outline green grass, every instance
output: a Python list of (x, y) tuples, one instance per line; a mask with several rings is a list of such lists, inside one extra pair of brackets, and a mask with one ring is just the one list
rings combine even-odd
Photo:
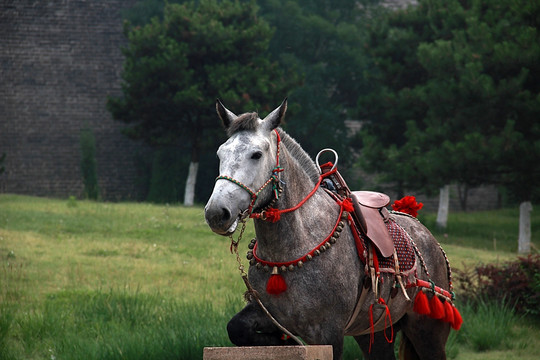
[[(517, 207), (498, 210), (471, 212), (463, 212), (451, 213), (449, 217), (447, 229), (443, 231), (437, 230), (435, 225), (436, 221), (436, 214), (431, 214), (421, 215), (419, 218), (428, 226), (442, 243), (455, 245), (468, 248), (483, 250), (497, 251), (515, 253), (517, 251), (519, 228), (519, 208)], [(537, 250), (540, 246), (540, 215), (534, 211), (531, 214), (531, 229), (533, 237), (532, 241)]]
[[(245, 290), (227, 239), (213, 234), (204, 222), (202, 207), (162, 206), (146, 204), (59, 200), (0, 194), (0, 359), (201, 359), (203, 346), (230, 346), (225, 328), (228, 320), (243, 307), (242, 295)], [(509, 309), (488, 304), (485, 309), (474, 309), (464, 305), (460, 308), (465, 321), (461, 332), (452, 332), (448, 347), (449, 356), (456, 359), (505, 359), (516, 354), (523, 359), (534, 359), (540, 351), (540, 328), (532, 321), (518, 317)], [(471, 266), (475, 264), (507, 261), (516, 258), (518, 209), (476, 213), (451, 214), (447, 231), (438, 235), (454, 267)], [(346, 339), (345, 359), (360, 358), (360, 352), (352, 339)], [(539, 246), (540, 216), (533, 212), (533, 242)], [(253, 227), (249, 225), (240, 248), (244, 252), (253, 233)], [(434, 214), (426, 214), (423, 219), (429, 225), (434, 223)], [(495, 250), (493, 238), (497, 239)]]

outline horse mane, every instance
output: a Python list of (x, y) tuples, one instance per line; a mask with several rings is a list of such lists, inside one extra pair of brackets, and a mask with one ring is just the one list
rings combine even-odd
[(230, 138), (234, 134), (240, 131), (256, 131), (258, 124), (258, 114), (255, 112), (251, 112), (249, 113), (245, 113), (240, 115), (233, 121), (231, 123), (227, 129), (227, 134)]
[(298, 162), (300, 167), (305, 171), (313, 182), (315, 184), (319, 179), (320, 174), (315, 163), (307, 153), (294, 138), (293, 138), (282, 129), (278, 127), (277, 129), (283, 143), (293, 158)]

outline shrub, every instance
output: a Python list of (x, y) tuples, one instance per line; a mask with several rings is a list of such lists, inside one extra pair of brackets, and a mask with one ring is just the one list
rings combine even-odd
[(515, 311), (529, 315), (540, 316), (540, 255), (530, 255), (526, 257), (519, 257), (516, 261), (504, 263), (499, 265), (491, 264), (478, 266), (473, 269), (467, 269), (463, 271), (457, 270), (455, 278), (461, 289), (462, 296), (470, 300), (487, 299), (501, 303), (505, 303), (515, 306)]

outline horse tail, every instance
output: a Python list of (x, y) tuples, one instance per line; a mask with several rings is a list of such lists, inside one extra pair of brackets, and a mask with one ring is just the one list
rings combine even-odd
[(412, 343), (402, 331), (401, 336), (401, 338), (399, 350), (399, 359), (402, 360), (420, 360), (420, 358), (415, 349)]

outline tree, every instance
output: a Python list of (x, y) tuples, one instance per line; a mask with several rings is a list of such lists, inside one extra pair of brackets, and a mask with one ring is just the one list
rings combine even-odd
[(261, 3), (261, 13), (276, 29), (275, 34), (270, 43), (270, 53), (281, 66), (302, 75), (303, 83), (291, 91), (288, 115), (299, 120), (284, 125), (288, 132), (295, 136), (305, 150), (314, 155), (323, 147), (332, 147), (342, 154), (346, 154), (350, 151), (347, 137), (348, 131), (345, 126), (345, 120), (356, 118), (356, 102), (359, 95), (365, 92), (366, 87), (363, 76), (366, 60), (365, 50), (361, 47), (365, 33), (362, 29), (362, 23), (366, 15), (368, 6), (375, 1), (342, 0), (338, 1), (318, 0), (288, 0), (284, 1), (270, 0)]
[(190, 153), (190, 162), (186, 184), (184, 204), (193, 205), (197, 170), (202, 151), (221, 137), (215, 131), (214, 101), (218, 96), (237, 109), (251, 109), (269, 110), (280, 100), (294, 81), (294, 76), (285, 76), (278, 67), (265, 56), (273, 33), (268, 23), (258, 16), (255, 1), (229, 1), (203, 0), (165, 5), (163, 20), (154, 17), (149, 25), (133, 27), (126, 23), (125, 32), (129, 42), (123, 52), (126, 58), (123, 73), (123, 97), (109, 99), (108, 108), (115, 119), (125, 122), (128, 126), (125, 131), (128, 136), (142, 140), (154, 148), (172, 148), (179, 154)]
[(426, 143), (422, 147), (432, 159), (437, 159), (437, 173), (463, 184), (466, 188), (488, 183), (499, 184), (512, 188), (512, 192), (521, 200), (530, 197), (538, 181), (538, 174), (531, 176), (536, 170), (529, 165), (539, 160), (540, 153), (524, 150), (538, 147), (539, 132), (536, 125), (539, 113), (540, 39), (538, 33), (540, 19), (533, 14), (540, 10), (540, 5), (524, 1), (514, 1), (498, 0), (487, 3), (477, 0), (469, 0), (454, 4), (450, 11), (463, 19), (453, 29), (451, 36), (422, 44), (418, 48), (418, 59), (429, 75), (429, 80), (417, 88), (420, 98), (428, 106), (429, 110), (423, 120), (423, 133), (430, 135), (422, 138)]
[(395, 10), (381, 7), (374, 12), (372, 20), (365, 23), (368, 35), (362, 47), (368, 53), (370, 60), (365, 71), (366, 82), (370, 85), (370, 90), (358, 98), (358, 113), (364, 124), (356, 142), (360, 147), (362, 167), (369, 171), (380, 174), (382, 182), (392, 184), (399, 197), (403, 197), (405, 189), (422, 189), (430, 194), (437, 189), (439, 185), (432, 185), (423, 178), (418, 176), (418, 172), (409, 160), (416, 155), (418, 150), (415, 146), (405, 146), (407, 142), (405, 135), (408, 122), (415, 123), (423, 118), (427, 110), (425, 103), (419, 100), (414, 92), (414, 87), (427, 81), (428, 75), (418, 60), (416, 50), (421, 43), (428, 42), (435, 38), (438, 33), (448, 33), (446, 26), (434, 18), (430, 24), (427, 8), (423, 5), (400, 10)]
[[(397, 87), (397, 94), (411, 93), (410, 107), (420, 115), (417, 119), (400, 118), (405, 124), (405, 140), (400, 147), (395, 146), (395, 158), (407, 159), (407, 168), (413, 169), (414, 174), (403, 171), (404, 176), (414, 179), (418, 186), (429, 183), (438, 187), (450, 182), (458, 182), (466, 188), (483, 184), (496, 184), (506, 187), (519, 202), (526, 202), (538, 199), (540, 171), (534, 164), (540, 163), (540, 126), (537, 121), (540, 110), (540, 40), (538, 31), (540, 24), (540, 6), (539, 2), (500, 0), (487, 2), (479, 0), (420, 1), (418, 6), (401, 14), (407, 19), (421, 18), (422, 31), (430, 34), (425, 41), (417, 43), (412, 53), (411, 71), (416, 71), (420, 65), (423, 78), (411, 84)], [(394, 26), (393, 31), (402, 35), (406, 29)], [(383, 155), (385, 160), (392, 160), (388, 151)], [(378, 140), (376, 131), (367, 134)], [(400, 57), (389, 64), (409, 58)], [(388, 29), (387, 38), (393, 32)]]

